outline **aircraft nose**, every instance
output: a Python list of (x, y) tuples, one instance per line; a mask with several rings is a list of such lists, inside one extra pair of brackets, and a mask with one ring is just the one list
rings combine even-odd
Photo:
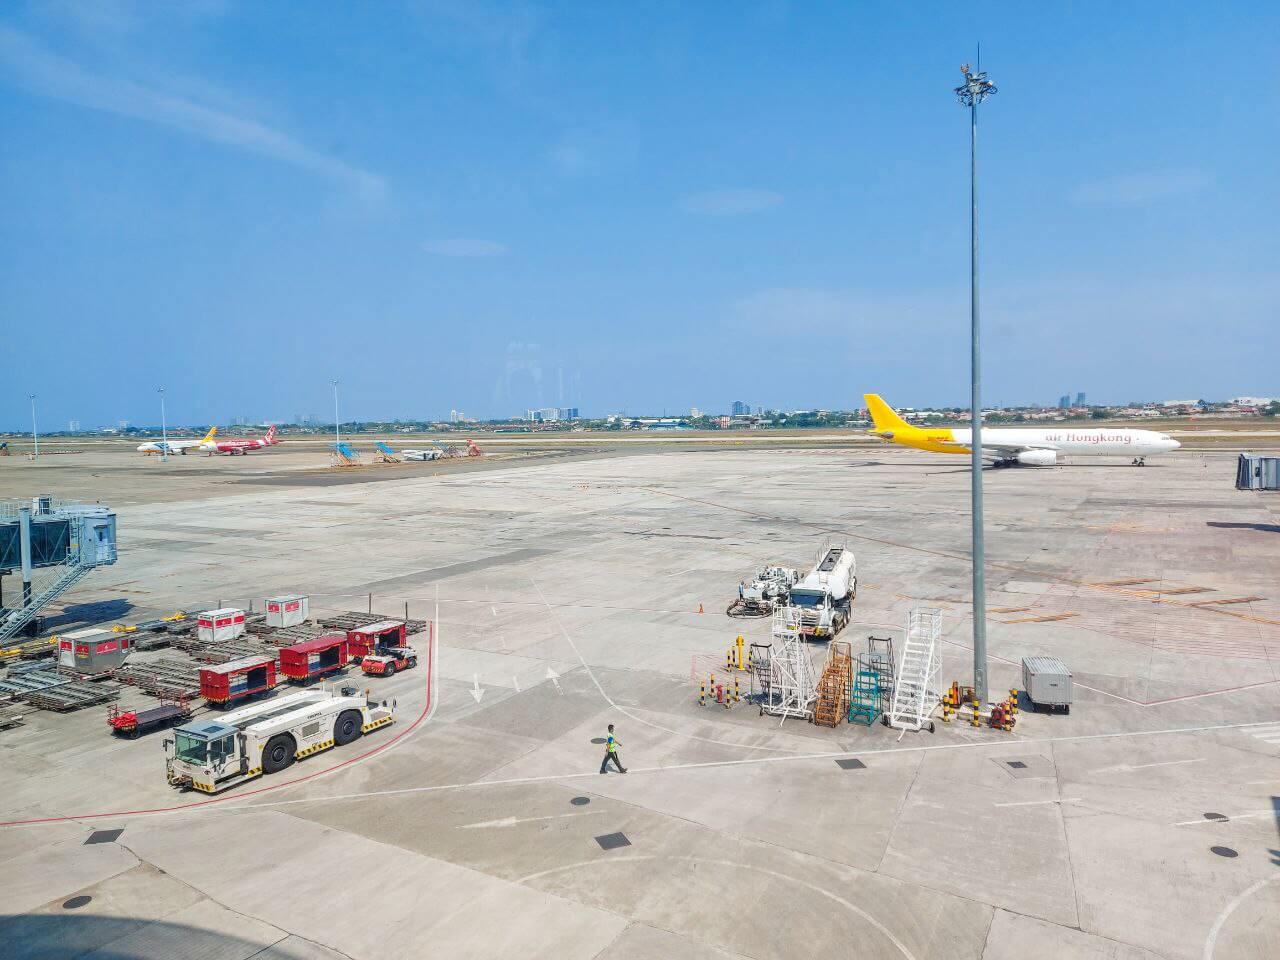
[(1178, 449), (1181, 447), (1181, 443), (1171, 438), (1165, 438), (1165, 445), (1169, 451)]

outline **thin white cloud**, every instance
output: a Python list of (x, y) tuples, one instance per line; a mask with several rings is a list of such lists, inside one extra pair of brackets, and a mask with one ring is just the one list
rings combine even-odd
[(423, 250), (433, 254), (454, 257), (487, 257), (504, 255), (509, 252), (509, 248), (500, 242), (471, 238), (450, 238), (437, 241), (428, 241), (423, 244)]
[(687, 212), (696, 214), (718, 216), (731, 216), (755, 213), (775, 208), (783, 202), (783, 196), (775, 191), (760, 189), (719, 189), (688, 196), (681, 201), (682, 208)]
[(1076, 202), (1090, 204), (1120, 204), (1139, 203), (1192, 193), (1209, 184), (1209, 178), (1202, 172), (1191, 170), (1176, 171), (1150, 171), (1095, 180), (1081, 184), (1075, 189), (1073, 197)]
[(37, 94), (92, 109), (162, 125), (202, 139), (266, 156), (347, 184), (367, 195), (380, 195), (385, 189), (385, 182), (379, 176), (311, 148), (281, 132), (259, 123), (132, 80), (97, 74), (60, 55), (52, 53), (20, 32), (0, 27), (0, 61), (23, 86)]
[(547, 162), (556, 173), (570, 178), (603, 174), (616, 174), (634, 167), (639, 153), (638, 140), (634, 132), (623, 125), (569, 130), (546, 153)]

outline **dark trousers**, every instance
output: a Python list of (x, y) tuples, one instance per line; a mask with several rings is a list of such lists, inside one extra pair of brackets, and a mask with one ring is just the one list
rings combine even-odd
[(611, 759), (619, 772), (623, 772), (623, 768), (616, 753), (606, 752), (600, 768), (600, 773), (603, 774), (607, 772), (607, 767)]

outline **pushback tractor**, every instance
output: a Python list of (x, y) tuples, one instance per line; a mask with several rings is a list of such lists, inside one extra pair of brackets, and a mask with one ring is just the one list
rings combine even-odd
[(336, 746), (345, 746), (365, 734), (394, 722), (395, 703), (371, 699), (349, 686), (335, 692), (316, 690), (301, 692), (233, 711), (217, 718), (202, 719), (176, 729), (174, 739), (164, 741), (167, 777), (170, 785), (214, 794), (249, 779), (283, 770), (296, 761)]

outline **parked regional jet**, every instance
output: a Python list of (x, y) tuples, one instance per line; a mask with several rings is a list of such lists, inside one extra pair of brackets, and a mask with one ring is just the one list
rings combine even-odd
[(212, 427), (203, 439), (192, 439), (152, 441), (138, 445), (137, 451), (149, 455), (153, 454), (176, 453), (185, 455), (188, 449), (200, 448), (205, 444), (212, 442), (216, 432), (217, 427)]
[[(1146, 457), (1179, 449), (1179, 442), (1162, 433), (1147, 430), (1123, 428), (1098, 429), (1065, 427), (1048, 429), (984, 427), (981, 436), (983, 457), (999, 467), (1017, 465), (1048, 466), (1056, 464), (1060, 457), (1078, 455), (1131, 457), (1134, 466), (1144, 466)], [(896, 444), (939, 453), (969, 454), (972, 431), (967, 429), (921, 427), (907, 423), (876, 394), (864, 394), (874, 425), (873, 434)]]
[(212, 428), (206, 442), (201, 445), (201, 449), (210, 455), (221, 453), (232, 455), (244, 455), (250, 451), (276, 445), (280, 442), (276, 437), (276, 428), (273, 424), (264, 438), (219, 440), (213, 439), (217, 428)]

